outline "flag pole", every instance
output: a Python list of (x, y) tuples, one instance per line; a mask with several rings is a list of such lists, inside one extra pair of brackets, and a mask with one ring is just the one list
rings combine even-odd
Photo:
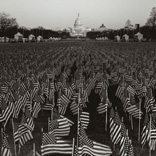
[(75, 138), (73, 138), (73, 147), (72, 152), (72, 156), (74, 156), (74, 152), (75, 146), (74, 148), (75, 144)]
[(150, 142), (149, 147), (149, 156), (151, 156), (151, 113), (150, 116), (150, 128), (149, 135), (150, 139), (149, 137), (149, 144)]
[(33, 156), (37, 156), (36, 155), (35, 143), (33, 143)]
[(131, 128), (133, 131), (133, 119), (132, 115), (130, 115), (131, 124)]
[(20, 155), (20, 149), (21, 147), (19, 142), (19, 144), (18, 155)]
[[(53, 99), (51, 112), (51, 120), (53, 120), (53, 110), (55, 103), (54, 97), (55, 99), (54, 93), (54, 89), (53, 91)], [(53, 83), (54, 85), (54, 81), (53, 79)]]
[[(61, 91), (61, 86), (59, 89), (59, 92), (58, 99), (60, 103)], [(60, 113), (60, 109), (61, 107), (59, 102), (58, 109), (59, 115)]]
[(14, 138), (14, 128), (13, 117), (12, 119), (12, 123), (13, 135), (14, 144), (14, 148), (15, 156), (17, 156), (16, 146)]
[[(130, 120), (131, 124), (131, 128), (133, 131), (133, 119), (132, 115), (129, 115)], [(130, 98), (130, 93), (128, 93), (128, 97)]]
[(49, 127), (50, 117), (48, 117), (48, 133), (49, 131)]
[[(141, 122), (140, 115), (139, 113), (139, 121), (138, 134), (138, 142), (140, 142), (140, 126)], [(142, 100), (143, 99), (139, 98), (139, 112), (141, 109), (141, 104)]]
[[(1, 128), (1, 139), (3, 143), (3, 128)], [(1, 149), (1, 156), (3, 154)]]
[[(105, 125), (105, 131), (107, 131), (107, 114), (108, 108), (108, 104), (106, 104), (106, 111), (105, 116), (106, 114), (105, 118), (106, 116)], [(106, 100), (107, 98), (107, 89), (105, 87), (106, 95)], [(106, 102), (108, 101), (107, 99)]]
[[(80, 116), (79, 112), (80, 114), (79, 110), (80, 112), (79, 106), (80, 108), (79, 104), (80, 106), (80, 89), (79, 87), (78, 94), (78, 117), (77, 121), (78, 119), (77, 124), (77, 147), (76, 147), (78, 151), (79, 139), (79, 114)], [(77, 152), (78, 156), (80, 155), (78, 154)]]

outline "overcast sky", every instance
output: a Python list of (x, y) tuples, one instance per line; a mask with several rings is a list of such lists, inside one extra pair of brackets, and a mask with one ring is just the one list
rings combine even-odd
[(131, 23), (134, 25), (137, 23), (144, 25), (146, 22), (150, 14), (152, 8), (156, 6), (156, 0), (0, 0), (0, 12), (8, 12), (11, 16), (16, 18), (19, 25), (28, 27), (33, 28), (33, 27), (42, 26), (46, 28), (54, 28), (59, 27), (63, 28), (72, 27), (73, 29), (74, 22), (77, 17), (78, 13), (80, 13), (80, 17), (84, 27), (97, 28), (103, 23), (107, 28), (111, 28), (115, 29), (124, 27), (127, 20), (130, 19)]

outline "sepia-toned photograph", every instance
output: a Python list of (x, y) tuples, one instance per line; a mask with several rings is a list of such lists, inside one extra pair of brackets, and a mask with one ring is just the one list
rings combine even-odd
[(0, 156), (156, 156), (156, 0), (0, 0)]

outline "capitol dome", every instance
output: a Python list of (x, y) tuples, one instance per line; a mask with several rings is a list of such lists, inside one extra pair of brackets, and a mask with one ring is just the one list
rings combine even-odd
[(74, 26), (75, 30), (77, 28), (82, 28), (83, 27), (83, 23), (82, 23), (80, 18), (78, 13), (78, 16), (76, 20), (75, 21)]
[(82, 24), (81, 20), (79, 16), (79, 12), (78, 15), (74, 23), (74, 30), (71, 30), (73, 31), (69, 34), (73, 37), (79, 37), (77, 38), (81, 37), (85, 37), (87, 32), (91, 30), (88, 28), (84, 28), (83, 26), (83, 22)]

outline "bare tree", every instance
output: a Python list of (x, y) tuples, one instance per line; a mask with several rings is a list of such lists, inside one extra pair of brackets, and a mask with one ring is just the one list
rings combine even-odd
[(18, 24), (16, 20), (16, 18), (9, 17), (11, 16), (7, 13), (3, 12), (1, 13), (0, 11), (0, 29), (3, 35), (5, 35), (5, 31), (9, 28), (11, 27), (18, 26)]
[(131, 26), (131, 21), (128, 19), (125, 24), (125, 28), (130, 28)]
[(146, 25), (149, 26), (156, 26), (156, 7), (153, 7), (151, 11), (150, 16), (147, 20), (147, 21)]
[(38, 26), (37, 28), (41, 30), (42, 30), (46, 29), (42, 26)]

